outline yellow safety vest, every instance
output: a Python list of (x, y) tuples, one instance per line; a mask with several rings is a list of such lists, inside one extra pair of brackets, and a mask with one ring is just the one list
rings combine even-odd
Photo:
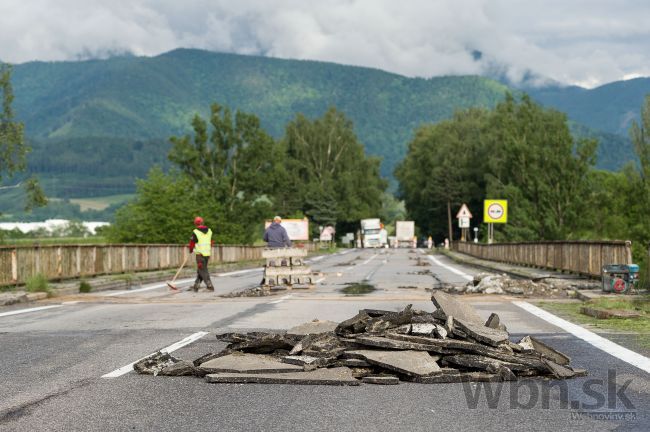
[(195, 253), (204, 256), (211, 256), (211, 242), (212, 232), (209, 228), (206, 234), (197, 229), (196, 229), (193, 231), (197, 238), (197, 243), (195, 247)]

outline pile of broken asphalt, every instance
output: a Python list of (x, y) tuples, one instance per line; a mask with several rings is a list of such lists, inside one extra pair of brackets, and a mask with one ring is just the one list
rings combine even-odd
[(570, 357), (527, 335), (517, 343), (510, 341), (508, 332), (495, 313), (485, 323), (472, 307), (443, 292), (436, 292), (431, 298), (437, 309), (432, 313), (412, 309), (410, 305), (400, 312), (364, 309), (355, 316), (338, 324), (330, 321), (316, 321), (293, 328), (284, 333), (272, 333), (260, 332), (219, 334), (217, 338), (228, 343), (227, 347), (218, 353), (209, 353), (193, 361), (178, 359), (167, 353), (159, 352), (136, 363), (133, 367), (138, 373), (167, 376), (199, 376), (211, 383), (261, 383), (358, 385), (362, 382), (377, 384), (398, 384), (400, 380), (428, 384), (473, 381), (511, 381), (526, 378), (564, 379), (585, 375), (586, 370), (570, 367)]

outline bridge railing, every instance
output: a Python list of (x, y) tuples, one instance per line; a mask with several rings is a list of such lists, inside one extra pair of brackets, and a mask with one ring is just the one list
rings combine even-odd
[[(0, 286), (23, 284), (31, 277), (40, 273), (50, 280), (54, 280), (102, 275), (178, 268), (189, 253), (187, 245), (169, 244), (118, 244), (96, 245), (82, 244), (84, 245), (0, 246)], [(261, 260), (264, 246), (234, 245), (214, 245), (210, 263), (229, 263), (241, 261)], [(303, 246), (309, 251), (314, 250), (313, 243), (307, 243)]]
[(609, 264), (632, 264), (631, 242), (627, 241), (545, 241), (538, 242), (499, 243), (490, 245), (465, 242), (454, 242), (452, 246), (453, 250), (482, 259), (507, 263), (571, 272), (586, 275), (600, 277), (603, 265)]

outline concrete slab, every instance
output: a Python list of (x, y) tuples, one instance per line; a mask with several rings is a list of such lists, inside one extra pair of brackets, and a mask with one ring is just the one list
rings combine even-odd
[(210, 374), (206, 375), (205, 380), (210, 383), (249, 383), (272, 384), (332, 385), (346, 385), (355, 386), (360, 385), (360, 382), (352, 376), (352, 372), (349, 368), (343, 367), (327, 369), (324, 368), (306, 372), (293, 372), (278, 374), (266, 374), (224, 373)]
[(301, 371), (304, 369), (300, 366), (281, 362), (279, 359), (270, 356), (242, 353), (235, 353), (216, 358), (203, 363), (198, 367), (202, 370), (208, 373), (230, 372), (237, 373), (283, 373)]
[(442, 354), (454, 354), (460, 352), (457, 350), (451, 350), (439, 345), (418, 343), (390, 338), (390, 339), (381, 337), (365, 336), (359, 336), (354, 339), (359, 344), (363, 345), (389, 349), (402, 350), (427, 351)]
[(297, 326), (293, 327), (287, 331), (287, 335), (295, 336), (305, 336), (311, 334), (317, 334), (331, 332), (335, 331), (336, 327), (339, 326), (337, 322), (325, 320), (313, 320), (313, 321), (301, 324)]
[(472, 306), (455, 298), (451, 295), (445, 293), (441, 291), (433, 293), (431, 299), (434, 305), (447, 317), (451, 316), (455, 319), (459, 319), (468, 322), (483, 325), (484, 321), (477, 313)]
[(403, 351), (357, 350), (350, 353), (361, 356), (370, 363), (381, 367), (387, 369), (411, 376), (425, 376), (435, 374), (440, 372), (440, 368), (436, 362), (436, 358), (432, 358), (427, 352), (421, 351), (413, 351), (409, 350)]
[(545, 344), (541, 341), (530, 336), (526, 336), (520, 340), (519, 345), (526, 351), (531, 351), (531, 350), (540, 354), (544, 357), (560, 365), (566, 366), (569, 365), (571, 358), (562, 353)]
[(454, 317), (454, 332), (456, 332), (456, 328), (458, 328), (465, 334), (477, 341), (488, 344), (495, 347), (505, 343), (509, 340), (509, 336), (507, 332), (500, 329), (496, 329), (484, 326), (482, 323), (477, 324), (471, 321), (467, 321)]
[(361, 381), (368, 384), (387, 385), (399, 385), (399, 378), (394, 376), (383, 375), (381, 376), (367, 376), (363, 377)]

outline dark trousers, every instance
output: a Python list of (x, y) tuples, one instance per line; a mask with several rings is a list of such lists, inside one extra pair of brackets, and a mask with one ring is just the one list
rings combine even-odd
[(207, 287), (212, 287), (212, 283), (210, 277), (208, 269), (208, 265), (209, 257), (204, 256), (196, 254), (197, 270), (197, 276), (195, 281), (195, 285), (200, 285), (201, 281), (205, 282)]

